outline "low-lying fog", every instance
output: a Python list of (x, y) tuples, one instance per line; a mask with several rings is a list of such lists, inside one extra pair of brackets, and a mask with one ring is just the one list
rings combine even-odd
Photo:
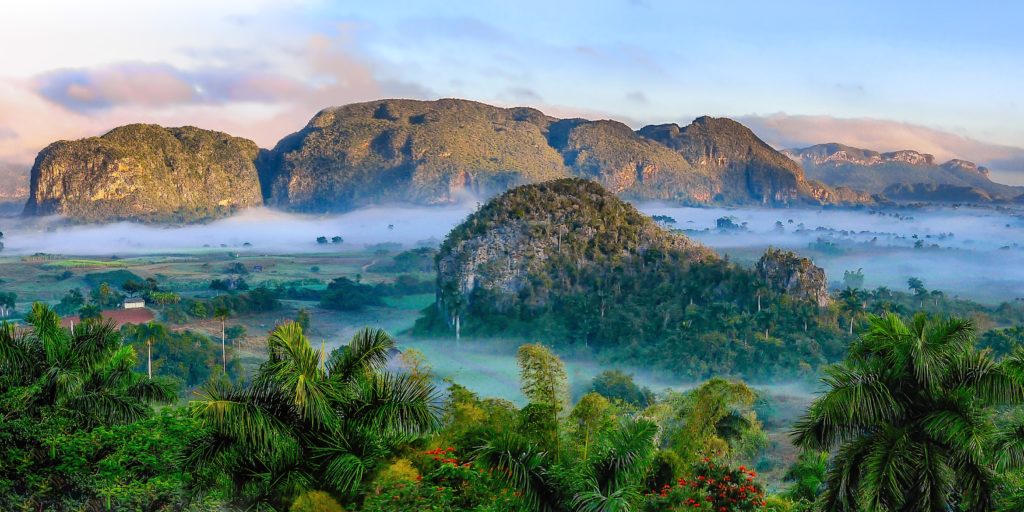
[[(1024, 297), (1024, 224), (1020, 212), (990, 209), (890, 209), (884, 210), (681, 208), (650, 204), (640, 206), (646, 214), (671, 216), (676, 222), (667, 226), (686, 231), (688, 235), (740, 261), (752, 263), (768, 245), (792, 249), (809, 256), (826, 269), (831, 282), (841, 282), (844, 270), (864, 269), (865, 287), (888, 286), (904, 290), (907, 277), (922, 278), (928, 288), (990, 302)], [(203, 225), (160, 227), (121, 223), (98, 226), (72, 226), (55, 217), (31, 220), (12, 217), (0, 218), (0, 231), (6, 232), (4, 255), (24, 255), (38, 252), (93, 256), (221, 250), (262, 253), (288, 253), (356, 249), (366, 245), (391, 242), (409, 247), (437, 243), (477, 206), (472, 203), (449, 207), (374, 207), (336, 215), (300, 215), (260, 208), (245, 211), (233, 217)], [(317, 236), (343, 236), (342, 246), (317, 244)], [(718, 229), (716, 220), (728, 216), (736, 229)]]

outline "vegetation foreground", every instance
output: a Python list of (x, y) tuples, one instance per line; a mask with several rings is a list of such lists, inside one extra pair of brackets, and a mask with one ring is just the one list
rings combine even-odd
[(823, 391), (792, 431), (795, 443), (805, 450), (788, 472), (786, 488), (768, 490), (750, 463), (767, 441), (754, 407), (758, 394), (741, 382), (714, 378), (687, 392), (650, 393), (619, 372), (604, 372), (576, 403), (571, 403), (563, 361), (542, 345), (523, 345), (517, 354), (525, 406), (480, 396), (450, 380), (439, 388), (425, 360), (410, 350), (395, 358), (395, 341), (383, 330), (363, 329), (345, 346), (330, 353), (310, 345), (299, 322), (276, 326), (267, 339), (267, 359), (248, 377), (226, 373), (217, 363), (188, 405), (179, 405), (179, 383), (137, 371), (135, 347), (124, 338), (146, 336), (138, 327), (121, 332), (98, 318), (65, 329), (52, 309), (36, 303), (22, 327), (3, 322), (0, 333), (0, 506), (5, 510), (91, 510), (486, 511), (877, 510), (933, 511), (1022, 510), (1024, 504), (1024, 353), (1020, 349), (1000, 358), (977, 348), (970, 321), (932, 317), (869, 316), (866, 329), (841, 363), (827, 368)]

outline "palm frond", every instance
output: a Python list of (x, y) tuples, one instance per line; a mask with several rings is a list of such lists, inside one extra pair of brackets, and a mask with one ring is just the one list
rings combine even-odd
[(440, 415), (438, 392), (432, 383), (414, 377), (408, 374), (379, 374), (371, 377), (359, 379), (354, 386), (354, 400), (343, 408), (345, 419), (373, 427), (377, 431), (389, 430), (398, 432), (414, 434), (426, 433), (438, 427)]
[(494, 470), (494, 475), (521, 493), (524, 504), (528, 509), (544, 512), (558, 510), (558, 493), (547, 472), (548, 454), (521, 436), (511, 433), (506, 433), (493, 438), (474, 452), (474, 458), (477, 463)]
[(358, 374), (368, 372), (381, 371), (386, 367), (390, 352), (395, 346), (394, 339), (383, 329), (363, 328), (354, 335), (347, 346), (339, 348), (331, 353), (326, 365), (328, 372), (332, 378), (344, 381), (348, 381)]

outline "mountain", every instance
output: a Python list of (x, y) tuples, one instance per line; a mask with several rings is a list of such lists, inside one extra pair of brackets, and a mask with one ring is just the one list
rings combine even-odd
[(845, 186), (897, 200), (956, 202), (964, 201), (979, 202), (1012, 200), (1024, 193), (1024, 188), (1001, 184), (991, 181), (988, 169), (968, 161), (956, 159), (939, 164), (932, 155), (909, 150), (884, 153), (832, 143), (796, 149), (786, 149), (782, 153), (800, 163), (809, 177), (833, 186)]
[[(588, 346), (600, 352), (651, 365), (671, 365), (673, 371), (692, 376), (740, 371), (749, 375), (798, 366), (794, 356), (816, 366), (826, 360), (819, 342), (808, 342), (832, 327), (816, 324), (819, 308), (829, 304), (824, 272), (808, 260), (779, 251), (766, 255), (758, 269), (742, 268), (679, 233), (666, 230), (596, 182), (577, 178), (564, 178), (548, 182), (519, 186), (491, 200), (449, 233), (436, 258), (437, 301), (417, 323), (414, 332), (421, 335), (518, 336), (562, 346)], [(662, 343), (673, 343), (672, 357), (657, 361), (651, 350)], [(713, 356), (690, 358), (690, 354), (714, 352)], [(797, 355), (810, 347), (816, 353)], [(782, 328), (791, 331), (782, 338)]]
[(731, 119), (703, 116), (683, 128), (676, 124), (651, 125), (641, 128), (638, 134), (659, 142), (677, 152), (703, 174), (717, 177), (715, 193), (709, 199), (717, 202), (740, 203), (753, 201), (767, 204), (787, 204), (809, 199), (823, 203), (855, 202), (868, 200), (849, 190), (835, 191), (818, 183), (807, 181), (800, 166), (762, 141), (747, 127)]
[(702, 118), (682, 130), (669, 124), (685, 137), (673, 137), (669, 127), (646, 127), (638, 132), (621, 123), (607, 120), (557, 119), (530, 108), (501, 108), (467, 100), (445, 99), (435, 101), (383, 100), (329, 108), (318, 113), (304, 129), (287, 137), (260, 158), (260, 173), (268, 203), (292, 210), (320, 212), (344, 210), (380, 202), (451, 203), (466, 195), (489, 196), (517, 185), (570, 176), (592, 178), (624, 198), (665, 200), (691, 204), (719, 203), (785, 205), (803, 203), (820, 204), (863, 201), (867, 198), (806, 181), (801, 169), (733, 120)]
[(238, 209), (262, 204), (255, 160), (260, 150), (254, 142), (222, 133), (192, 127), (168, 128), (145, 124), (135, 124), (117, 128), (100, 137), (53, 143), (39, 153), (31, 170), (29, 198), (24, 211), (29, 215), (60, 214), (79, 221), (96, 222), (120, 220), (134, 220), (146, 222), (192, 222), (222, 217)]
[(19, 200), (24, 201), (28, 193), (29, 180), (26, 171), (27, 166), (20, 166), (4, 162), (0, 162), (0, 201), (12, 201)]

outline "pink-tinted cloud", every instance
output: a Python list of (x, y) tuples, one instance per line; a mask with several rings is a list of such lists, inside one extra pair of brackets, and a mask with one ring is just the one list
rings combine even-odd
[(285, 73), (266, 65), (256, 68), (252, 63), (188, 70), (160, 63), (115, 63), (94, 68), (54, 70), (29, 79), (0, 78), (0, 160), (24, 167), (31, 164), (37, 152), (53, 141), (99, 135), (119, 125), (142, 122), (171, 126), (192, 125), (217, 130), (252, 139), (264, 147), (271, 147), (282, 137), (301, 128), (317, 110), (330, 106), (391, 96), (421, 98), (433, 96), (430, 91), (416, 85), (389, 78), (387, 64), (362, 59), (351, 47), (349, 30), (343, 28), (336, 37), (317, 36), (308, 40), (292, 57), (292, 63), (298, 63), (305, 71)]
[(862, 118), (838, 118), (827, 116), (789, 115), (780, 113), (766, 116), (743, 116), (736, 119), (746, 124), (761, 137), (774, 146), (781, 148), (803, 147), (820, 143), (835, 142), (857, 147), (879, 151), (891, 151), (909, 149), (934, 155), (940, 161), (958, 158), (973, 161), (991, 168), (995, 179), (1014, 184), (1024, 184), (1024, 148), (988, 143), (960, 135), (915, 124), (886, 120)]

